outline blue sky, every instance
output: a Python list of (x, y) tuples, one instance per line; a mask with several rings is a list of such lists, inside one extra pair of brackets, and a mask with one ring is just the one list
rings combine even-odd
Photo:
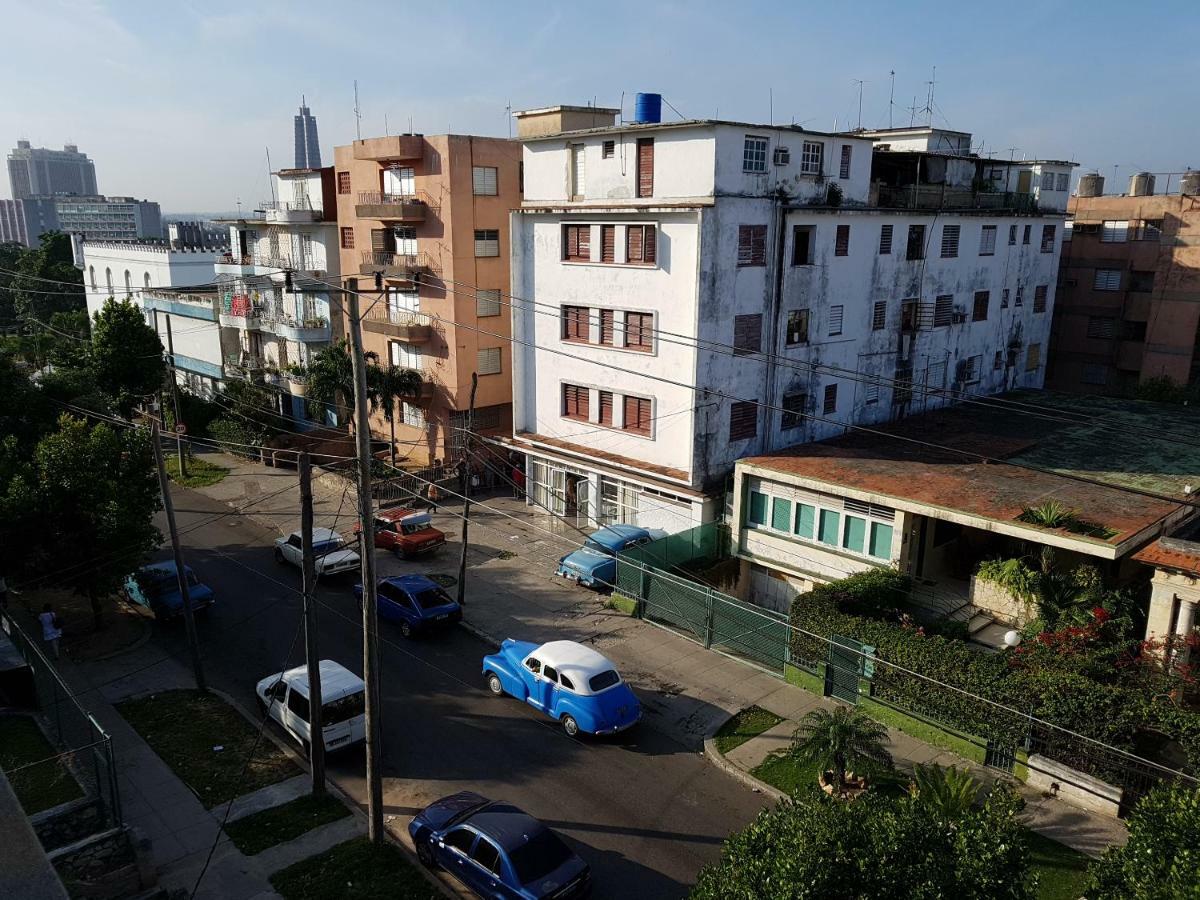
[(0, 62), (0, 146), (11, 149), (19, 137), (56, 148), (71, 140), (95, 159), (101, 191), (157, 199), (167, 211), (227, 210), (267, 198), (266, 147), (276, 167), (292, 162), (292, 120), (302, 92), (318, 118), (323, 155), (354, 138), (353, 81), (358, 79), (363, 136), (407, 130), (434, 133), (508, 134), (506, 109), (592, 101), (632, 109), (633, 92), (658, 91), (684, 115), (767, 122), (773, 99), (774, 119), (828, 131), (857, 123), (857, 79), (864, 79), (863, 125), (887, 125), (889, 70), (895, 70), (895, 124), (908, 124), (913, 97), (922, 107), (933, 65), (937, 67), (934, 123), (972, 132), (986, 154), (1073, 159), (1123, 183), (1136, 168), (1167, 172), (1200, 165), (1200, 118), (1195, 113), (1200, 82), (1200, 7), (1190, 2), (892, 3), (623, 2), (566, 5), (543, 2), (292, 2), (0, 0), (8, 38)]

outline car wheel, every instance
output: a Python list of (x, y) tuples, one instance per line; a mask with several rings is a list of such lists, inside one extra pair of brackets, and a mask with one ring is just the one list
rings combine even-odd
[(491, 693), (497, 696), (501, 696), (504, 692), (503, 685), (499, 677), (494, 673), (489, 673), (487, 680), (487, 686)]
[(572, 715), (567, 714), (563, 716), (561, 722), (565, 732), (568, 736), (573, 737), (577, 736), (580, 730), (577, 722)]
[(401, 621), (399, 624), (399, 630), (402, 636), (407, 639), (411, 639), (413, 636), (413, 629), (411, 624), (406, 621)]
[(433, 870), (437, 868), (433, 853), (427, 838), (424, 838), (416, 844), (416, 851), (420, 862), (427, 868)]
[(282, 564), (286, 561), (281, 550), (277, 547), (274, 551), (274, 558), (277, 563)]

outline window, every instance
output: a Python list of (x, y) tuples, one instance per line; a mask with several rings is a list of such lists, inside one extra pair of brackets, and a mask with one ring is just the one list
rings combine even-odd
[(765, 173), (767, 169), (767, 158), (768, 138), (752, 136), (746, 136), (744, 142), (743, 165), (743, 171), (749, 173)]
[(979, 383), (982, 360), (982, 355), (976, 355), (967, 358), (964, 362), (961, 374), (961, 379), (964, 384), (972, 384)]
[(570, 197), (574, 200), (580, 200), (584, 198), (586, 185), (585, 168), (585, 144), (575, 144), (570, 146), (570, 178), (571, 182)]
[(761, 351), (762, 321), (762, 314), (749, 314), (734, 316), (734, 330), (733, 337), (734, 355), (744, 355), (748, 353), (755, 353)]
[(613, 424), (613, 410), (614, 396), (612, 392), (601, 390), (598, 392), (599, 414), (598, 424), (611, 427)]
[(425, 427), (426, 423), (424, 412), (420, 407), (406, 401), (402, 401), (402, 421), (405, 425), (422, 428)]
[(499, 850), (489, 841), (481, 837), (477, 841), (471, 857), (480, 867), (494, 875), (500, 875)]
[(615, 155), (615, 140), (607, 140), (602, 142), (602, 158), (605, 159), (613, 158)]
[(1109, 369), (1106, 365), (1100, 364), (1084, 364), (1082, 368), (1081, 379), (1082, 383), (1086, 384), (1103, 386), (1107, 384)]
[(945, 358), (934, 362), (929, 362), (926, 369), (925, 378), (925, 384), (928, 388), (940, 390), (945, 387), (945, 381), (947, 364)]
[(882, 559), (888, 559), (891, 555), (891, 546), (893, 538), (893, 526), (873, 521), (871, 525), (871, 536), (868, 551), (871, 556)]
[(807, 394), (800, 392), (784, 393), (782, 399), (781, 430), (789, 430), (802, 426), (804, 422), (804, 412), (807, 402)]
[(995, 251), (997, 231), (997, 226), (993, 225), (986, 225), (982, 227), (979, 251), (979, 256), (989, 256), (994, 255)]
[[(465, 856), (469, 853), (475, 837), (474, 832), (460, 828), (449, 833), (445, 839), (445, 844)], [(540, 671), (540, 662), (531, 658), (526, 664), (534, 672)]]
[(1137, 229), (1136, 236), (1136, 240), (1157, 241), (1161, 240), (1164, 219), (1154, 219), (1152, 220), (1142, 220)]
[(94, 266), (89, 266), (89, 279), (91, 288), (95, 290), (97, 286), (95, 275), (95, 271)]
[(801, 164), (801, 173), (812, 175), (821, 175), (823, 171), (823, 155), (824, 143), (817, 141), (803, 141)]
[(562, 414), (565, 418), (589, 421), (589, 400), (590, 392), (588, 388), (569, 384), (563, 384), (562, 389), (563, 395)]
[(798, 225), (793, 227), (793, 251), (792, 266), (799, 266), (813, 265), (813, 245), (815, 233), (815, 227)]
[(642, 352), (651, 352), (653, 348), (653, 317), (651, 313), (632, 313), (626, 313), (625, 336), (625, 345), (627, 349), (636, 350)]
[(1127, 321), (1122, 321), (1121, 336), (1122, 340), (1137, 342), (1144, 342), (1146, 337), (1147, 327), (1147, 321)]
[(750, 439), (756, 436), (757, 424), (757, 405), (750, 401), (734, 401), (730, 408), (729, 441)]
[(881, 330), (885, 328), (886, 324), (887, 301), (879, 301), (874, 303), (873, 307), (872, 322), (872, 330)]
[(844, 257), (848, 255), (850, 236), (850, 226), (847, 224), (841, 224), (836, 227), (835, 248), (835, 256)]
[(823, 410), (824, 414), (831, 414), (836, 412), (837, 402), (837, 391), (838, 385), (835, 383), (824, 386), (823, 405)]
[(561, 308), (562, 330), (562, 340), (580, 342), (586, 343), (590, 341), (589, 308), (580, 306), (569, 306), (565, 305)]
[(626, 230), (626, 261), (631, 264), (652, 265), (656, 262), (656, 225), (646, 224), (648, 225), (629, 225)]
[(867, 524), (865, 519), (856, 516), (846, 515), (843, 530), (842, 546), (849, 551), (861, 553), (864, 551), (866, 540)]
[(881, 226), (880, 242), (878, 251), (880, 255), (890, 255), (892, 250), (893, 230), (894, 225), (886, 224)]
[(1070, 177), (1070, 173), (1057, 173), (1056, 178), (1056, 184), (1055, 188), (1057, 191), (1064, 192), (1069, 190)]
[(1031, 343), (1027, 349), (1026, 367), (1025, 368), (1026, 372), (1032, 372), (1037, 370), (1040, 365), (1040, 358), (1041, 348), (1040, 343)]
[(1041, 253), (1052, 253), (1055, 245), (1056, 225), (1044, 225), (1042, 229), (1040, 248)]
[(501, 347), (493, 347), (491, 348), (480, 348), (477, 352), (477, 374), (481, 376), (499, 374), (501, 373)]
[(1018, 284), (1014, 296), (1014, 307), (1023, 307), (1023, 285)]
[(839, 170), (839, 179), (849, 179), (851, 171), (852, 149), (852, 145), (842, 145), (841, 150), (841, 156)]
[(607, 346), (615, 346), (615, 311), (610, 309), (601, 309), (599, 312), (599, 323), (600, 327), (599, 344)]
[(1011, 246), (1017, 244), (1017, 225), (1012, 223), (1009, 227), (1008, 244)]
[(389, 362), (401, 368), (419, 370), (423, 368), (420, 351), (417, 346), (407, 342), (397, 341), (389, 341)]
[(829, 328), (828, 332), (829, 336), (837, 336), (841, 335), (843, 331), (844, 311), (844, 305), (832, 305), (829, 310)]
[(601, 262), (610, 264), (615, 262), (615, 225), (601, 225)]
[(1121, 282), (1121, 274), (1120, 270), (1114, 269), (1095, 269), (1093, 289), (1099, 291), (1119, 291)]
[(624, 430), (647, 436), (651, 433), (652, 411), (652, 401), (648, 398), (625, 396), (624, 401)]
[(561, 685), (568, 690), (574, 691), (575, 689), (573, 682), (564, 674), (560, 673), (559, 677)]
[(833, 546), (839, 546), (840, 524), (840, 514), (835, 511), (820, 509), (818, 540), (823, 543)]
[(771, 528), (790, 533), (792, 520), (791, 509), (791, 501), (786, 499), (777, 498), (772, 498), (771, 509)]
[(816, 516), (817, 510), (815, 506), (797, 502), (796, 507), (794, 534), (811, 540), (815, 535)]
[(909, 226), (907, 242), (906, 260), (920, 260), (924, 258), (925, 225), (921, 224), (914, 224)]
[(500, 256), (499, 243), (499, 230), (487, 229), (485, 230), (475, 230), (474, 234), (475, 252), (475, 257), (496, 257)]
[(501, 314), (501, 291), (497, 289), (480, 289), (476, 291), (477, 317), (484, 317), (497, 316)]
[(340, 246), (344, 249), (353, 249), (355, 245), (354, 238), (354, 231), (353, 227), (342, 227), (340, 230)]
[(563, 259), (569, 261), (590, 261), (591, 256), (590, 249), (591, 225), (563, 225)]
[(765, 266), (766, 235), (767, 225), (740, 225), (738, 235), (738, 252), (737, 263), (738, 267)]
[(864, 384), (864, 403), (868, 405), (878, 404), (881, 387), (876, 376), (868, 376)]
[(1055, 173), (1047, 172), (1043, 172), (1040, 176), (1040, 189), (1047, 191), (1054, 190), (1055, 180)]
[(933, 319), (933, 327), (942, 327), (951, 325), (953, 321), (953, 294), (948, 295), (938, 295), (935, 299)]
[(1023, 229), (1022, 238), (1022, 245), (1029, 245), (1030, 243), (1032, 226), (1030, 224), (1026, 224)]
[(977, 291), (974, 295), (974, 303), (972, 321), (986, 321), (988, 316), (988, 311), (990, 299), (990, 291)]
[(132, 283), (131, 272), (127, 269), (124, 273), (125, 290), (127, 295), (131, 295), (132, 291)]
[(347, 171), (341, 171), (337, 173), (337, 193), (341, 195), (349, 195), (351, 192), (351, 186), (350, 173)]
[(767, 496), (759, 492), (751, 491), (749, 499), (749, 506), (748, 521), (752, 524), (761, 525), (765, 525), (767, 521)]
[(923, 324), (928, 327), (929, 322), (922, 322), (922, 314), (921, 305), (916, 298), (901, 300), (901, 333), (911, 333), (917, 331)]
[(809, 309), (790, 310), (788, 314), (785, 340), (787, 345), (803, 344), (808, 342), (809, 320)]
[(144, 272), (143, 283), (144, 288), (151, 288), (151, 276), (149, 272)]
[(1003, 357), (1004, 355), (1002, 351), (996, 350), (994, 356), (993, 367), (993, 371), (1000, 371), (1003, 367)]
[(1006, 309), (1009, 307), (1010, 293), (1010, 289), (1005, 287), (1002, 291), (1000, 309)]
[(1116, 320), (1112, 317), (1090, 316), (1087, 323), (1087, 329), (1086, 334), (1088, 338), (1107, 340), (1112, 339), (1115, 335)]
[(958, 250), (961, 225), (944, 225), (942, 230), (941, 249), (941, 258), (953, 258), (958, 256)]
[(1101, 242), (1110, 243), (1125, 243), (1128, 239), (1128, 221), (1112, 220), (1107, 220), (1102, 222), (1101, 234), (1100, 238)]
[(1130, 277), (1128, 289), (1133, 292), (1144, 292), (1148, 293), (1154, 291), (1154, 285), (1155, 275), (1154, 271), (1139, 271), (1135, 270), (1130, 272)]
[(1064, 242), (1072, 240), (1075, 227), (1073, 218), (1069, 217), (1064, 220), (1064, 231), (1063, 238)]
[(494, 196), (498, 194), (498, 167), (472, 166), (473, 194), (477, 196)]
[(637, 196), (641, 198), (653, 197), (654, 142), (654, 138), (640, 138), (637, 142)]
[(288, 692), (287, 706), (289, 711), (305, 722), (309, 722), (310, 706), (309, 699), (301, 694), (294, 687)]
[(1043, 313), (1046, 311), (1048, 299), (1048, 285), (1036, 285), (1035, 289), (1033, 305), (1033, 313)]

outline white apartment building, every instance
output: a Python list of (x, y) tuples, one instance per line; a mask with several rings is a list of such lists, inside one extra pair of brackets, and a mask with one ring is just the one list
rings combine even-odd
[[(953, 146), (933, 152), (924, 145), (884, 150), (888, 133), (827, 134), (786, 127), (719, 121), (646, 122), (564, 131), (555, 122), (579, 123), (579, 112), (551, 108), (516, 114), (524, 149), (524, 202), (512, 218), (514, 366), (514, 443), (527, 454), (530, 501), (590, 524), (620, 521), (677, 531), (713, 518), (735, 460), (770, 449), (839, 434), (846, 424), (884, 420), (950, 400), (952, 387), (983, 391), (1040, 386), (1066, 198), (1050, 210), (1029, 191), (1002, 190), (1011, 172), (1000, 185), (982, 184), (994, 163), (969, 156), (970, 135), (929, 131), (924, 140)], [(1071, 163), (1045, 164), (1045, 169), (1069, 177)]]

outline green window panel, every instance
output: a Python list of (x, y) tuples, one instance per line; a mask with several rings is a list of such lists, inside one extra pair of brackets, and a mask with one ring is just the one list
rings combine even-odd
[(767, 499), (766, 495), (752, 491), (750, 494), (748, 522), (755, 524), (765, 525), (767, 520)]
[(791, 516), (791, 501), (779, 498), (772, 498), (771, 528), (785, 532), (789, 531)]
[(843, 537), (843, 545), (845, 549), (860, 553), (864, 551), (866, 536), (866, 520), (853, 516), (846, 516)]
[(838, 546), (840, 542), (840, 514), (829, 510), (820, 510), (820, 525), (819, 538), (820, 542), (833, 546)]
[(871, 556), (882, 559), (890, 559), (893, 536), (893, 526), (879, 523), (872, 523), (870, 546), (869, 552)]
[(814, 538), (815, 530), (816, 508), (810, 505), (799, 503), (796, 506), (795, 526), (794, 533), (801, 537), (810, 539)]

